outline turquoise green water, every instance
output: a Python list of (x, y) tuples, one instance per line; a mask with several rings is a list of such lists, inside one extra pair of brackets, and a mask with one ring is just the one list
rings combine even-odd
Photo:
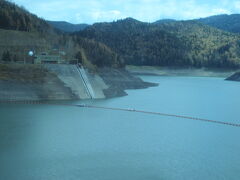
[[(184, 180), (188, 179), (195, 180), (240, 180), (240, 128), (161, 116), (140, 114), (132, 112), (109, 111), (97, 109), (89, 109), (73, 107), (42, 105), (0, 105), (0, 180), (146, 180)], [(240, 123), (240, 100), (239, 96), (240, 88), (240, 82), (225, 82), (222, 78), (176, 77), (150, 77), (142, 77), (148, 81), (161, 83), (158, 87), (141, 90), (128, 90), (129, 96), (106, 100), (88, 101), (84, 103), (101, 106), (131, 108), (168, 113), (178, 114), (231, 122)], [(84, 102), (68, 102), (75, 104), (83, 103)]]

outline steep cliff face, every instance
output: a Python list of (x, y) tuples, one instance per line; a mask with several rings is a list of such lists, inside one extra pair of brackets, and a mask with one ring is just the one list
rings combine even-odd
[(233, 81), (240, 81), (240, 72), (238, 72), (234, 74), (226, 79), (226, 80)]

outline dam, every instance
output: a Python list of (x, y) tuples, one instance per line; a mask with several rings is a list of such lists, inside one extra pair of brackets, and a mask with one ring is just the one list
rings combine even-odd
[[(105, 98), (104, 90), (110, 88), (99, 75), (95, 73), (91, 72), (84, 68), (78, 65), (58, 64), (40, 64), (42, 65), (32, 66), (30, 65), (22, 67), (23, 66), (13, 66), (13, 68), (19, 69), (23, 69), (20, 75), (19, 73), (12, 77), (15, 78), (4, 79), (0, 79), (0, 101), (20, 101), (27, 100), (31, 101), (48, 100), (58, 100), (97, 99), (101, 99)], [(7, 71), (12, 73), (12, 70)]]
[(66, 87), (70, 88), (75, 95), (80, 99), (100, 99), (105, 98), (105, 96), (103, 90), (108, 88), (108, 87), (100, 76), (96, 74), (90, 73), (81, 66), (79, 65), (66, 65), (60, 64), (62, 65), (54, 64), (46, 64), (42, 66), (47, 69), (47, 70), (56, 74), (60, 80), (64, 83)]

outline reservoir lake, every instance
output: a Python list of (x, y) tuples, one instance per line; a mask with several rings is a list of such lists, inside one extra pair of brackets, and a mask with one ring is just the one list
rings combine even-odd
[[(167, 117), (134, 112), (128, 112), (65, 106), (47, 105), (28, 105), (0, 104), (0, 180), (189, 180), (240, 180), (240, 128), (218, 124), (171, 117)], [(144, 81), (159, 83), (159, 86), (140, 90), (127, 90), (128, 96), (103, 100), (72, 101), (63, 103), (78, 104), (133, 109), (190, 116), (234, 123), (240, 123), (240, 82), (225, 81), (224, 78), (208, 77), (140, 76)]]

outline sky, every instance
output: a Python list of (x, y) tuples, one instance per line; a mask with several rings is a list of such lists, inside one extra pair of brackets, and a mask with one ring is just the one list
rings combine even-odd
[(10, 0), (13, 2), (24, 7), (31, 12), (46, 20), (65, 21), (76, 24), (83, 23), (91, 24), (97, 22), (109, 22), (130, 17), (146, 22), (153, 22), (160, 19), (167, 19), (186, 20), (220, 14), (227, 14), (240, 13), (240, 0)]

